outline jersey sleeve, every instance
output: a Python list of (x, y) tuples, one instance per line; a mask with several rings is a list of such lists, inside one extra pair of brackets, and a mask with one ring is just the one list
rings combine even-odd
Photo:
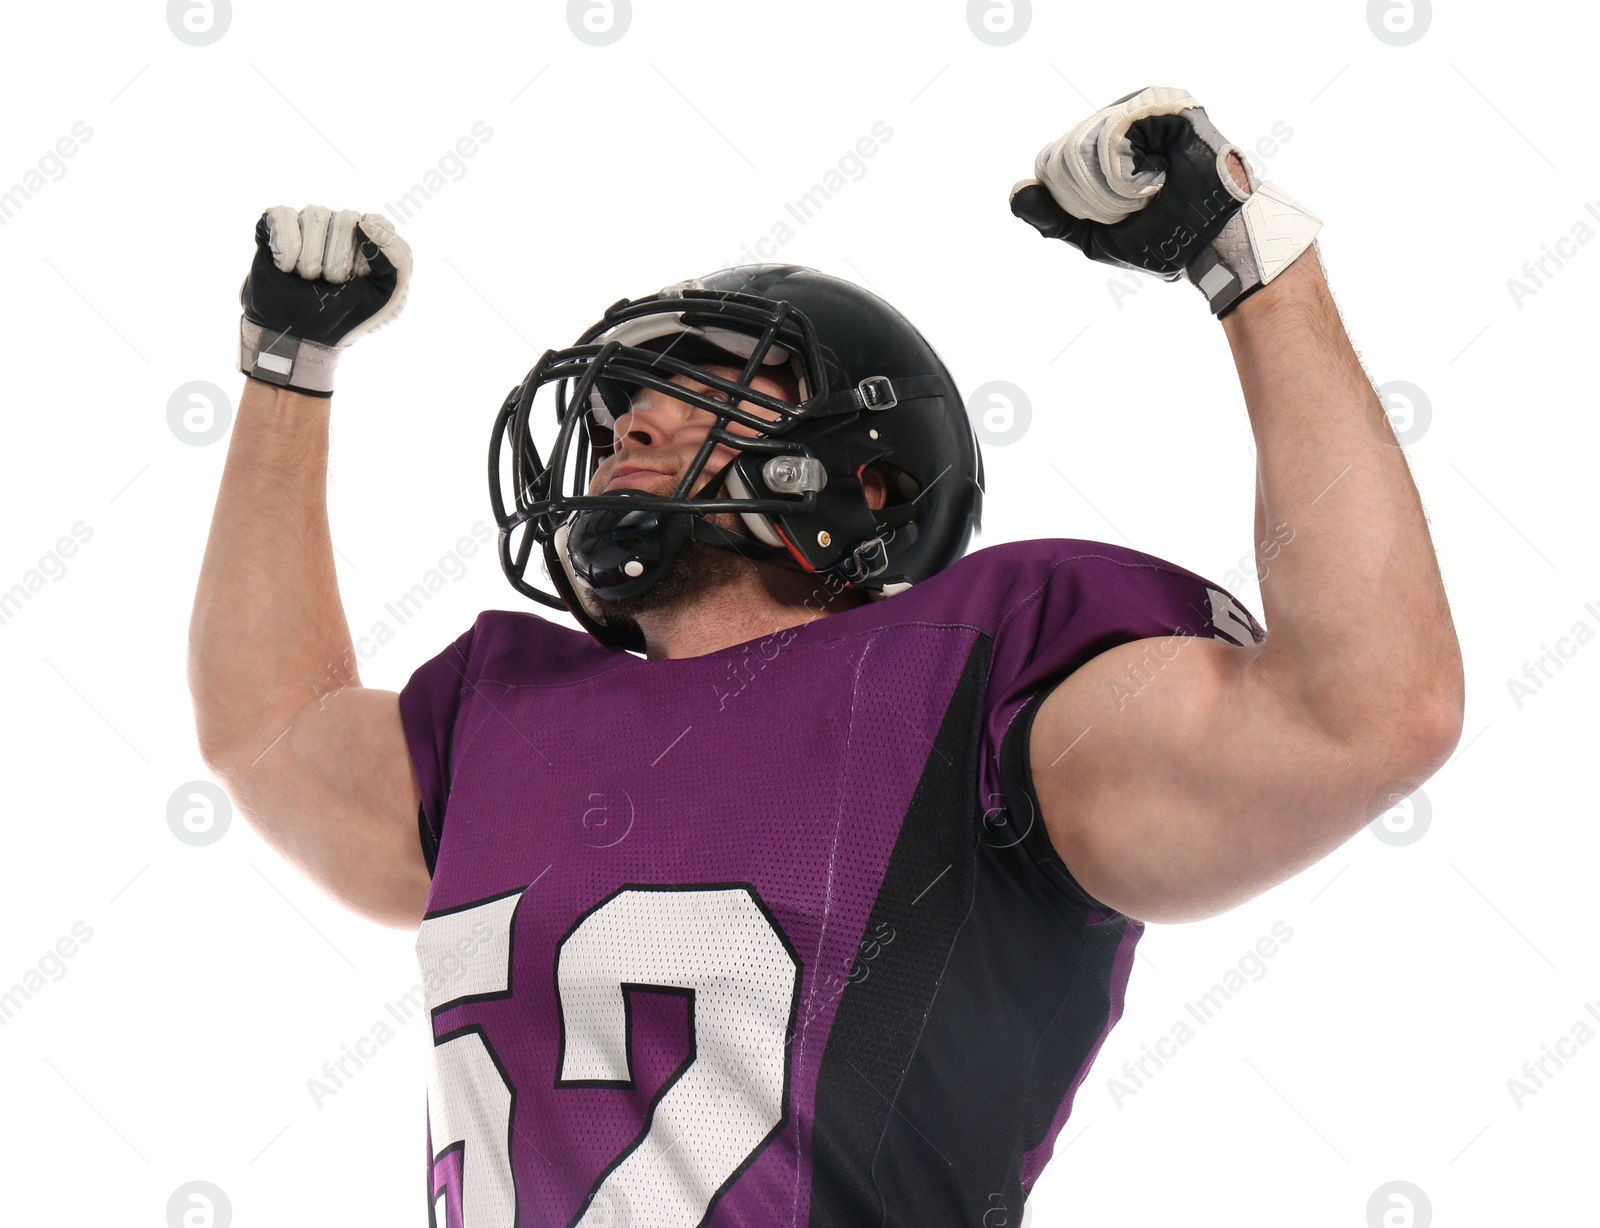
[[(1112, 917), (1118, 915), (1083, 891), (1056, 853), (1044, 829), (1032, 780), (1028, 741), (1034, 716), (1051, 690), (1078, 667), (1104, 651), (1133, 640), (1178, 635), (1215, 637), (1240, 646), (1263, 642), (1267, 632), (1230, 592), (1194, 573), (1151, 555), (1098, 543), (1058, 541), (1054, 558), (1039, 558), (1020, 568), (1009, 593), (1009, 606), (995, 634), (990, 669), (982, 766), (985, 794), (1017, 828), (1021, 842), (1049, 882), (1085, 907)], [(1130, 692), (1141, 684), (1129, 679)]]
[(450, 784), (455, 733), (463, 692), (469, 687), (470, 661), (477, 628), (476, 624), (442, 652), (416, 669), (400, 693), (399, 707), (408, 748), (421, 795), (418, 826), (426, 863), (431, 876), (435, 867)]

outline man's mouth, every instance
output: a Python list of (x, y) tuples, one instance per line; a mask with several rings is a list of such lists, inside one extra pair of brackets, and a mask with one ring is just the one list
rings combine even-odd
[(608, 490), (621, 486), (636, 488), (647, 487), (656, 480), (666, 475), (654, 470), (638, 467), (623, 466), (611, 478), (604, 489)]

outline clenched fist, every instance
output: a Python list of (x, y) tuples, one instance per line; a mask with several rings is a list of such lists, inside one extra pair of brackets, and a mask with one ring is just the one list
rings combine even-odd
[(245, 375), (308, 395), (330, 397), (338, 355), (361, 336), (394, 319), (403, 308), (411, 271), (411, 250), (384, 216), (312, 205), (298, 211), (283, 205), (266, 210), (256, 225), (257, 253), (241, 292), (240, 368)]
[(1153, 87), (1131, 94), (1096, 112), (1037, 154), (1034, 178), (1016, 183), (1009, 198), (1012, 212), (1048, 238), (1065, 240), (1098, 262), (1145, 271), (1168, 281), (1185, 276), (1206, 295), (1214, 314), (1222, 318), (1311, 246), (1321, 221), (1272, 183), (1237, 184), (1228, 163), (1240, 150), (1224, 138), (1193, 97), (1180, 88)]

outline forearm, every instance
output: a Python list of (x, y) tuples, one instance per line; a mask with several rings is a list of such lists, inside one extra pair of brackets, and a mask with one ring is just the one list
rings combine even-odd
[[(1269, 633), (1259, 662), (1269, 681), (1331, 737), (1349, 746), (1371, 737), (1455, 741), (1464, 689), (1461, 656), (1420, 499), (1400, 446), (1341, 324), (1314, 247), (1222, 321), (1242, 383), (1258, 453), (1258, 546), (1264, 619)], [(1271, 558), (1262, 557), (1278, 525), (1284, 525)]]
[(199, 746), (206, 761), (258, 756), (310, 700), (344, 687), (358, 685), (348, 626), (338, 591), (326, 507), (329, 399), (304, 396), (247, 378), (241, 397), (200, 573), (189, 632), (188, 677), (195, 708)]

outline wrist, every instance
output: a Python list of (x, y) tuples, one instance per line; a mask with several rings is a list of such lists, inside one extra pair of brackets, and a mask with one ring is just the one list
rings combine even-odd
[(1272, 182), (1261, 182), (1218, 234), (1185, 269), (1187, 277), (1206, 297), (1214, 315), (1223, 320), (1246, 299), (1273, 282), (1311, 248), (1321, 227), (1321, 220)]
[(297, 391), (288, 387), (260, 381), (252, 377), (245, 377), (238, 406), (239, 415), (267, 413), (277, 417), (298, 418), (327, 418), (332, 398)]
[(244, 382), (244, 394), (261, 403), (281, 410), (290, 409), (302, 410), (312, 408), (326, 412), (333, 394), (300, 391), (289, 387), (259, 380), (246, 374)]
[(239, 366), (242, 373), (254, 380), (313, 397), (326, 398), (332, 395), (334, 374), (340, 352), (339, 348), (305, 340), (257, 324), (242, 315), (240, 321)]
[(1237, 304), (1221, 321), (1225, 332), (1231, 337), (1250, 330), (1260, 322), (1271, 320), (1280, 309), (1287, 306), (1297, 309), (1306, 308), (1331, 299), (1317, 246), (1314, 244), (1271, 283)]

